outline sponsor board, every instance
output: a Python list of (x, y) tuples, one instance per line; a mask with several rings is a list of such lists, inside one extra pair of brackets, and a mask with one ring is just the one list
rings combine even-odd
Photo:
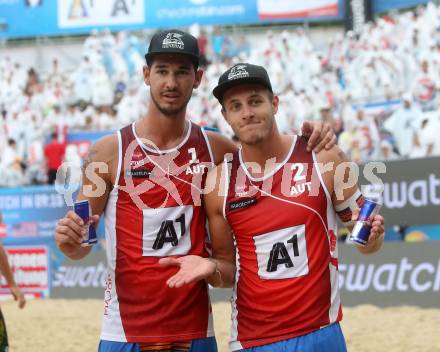
[(373, 15), (371, 9), (371, 0), (345, 0), (345, 31), (352, 31), (356, 34), (360, 34), (365, 24), (373, 19)]
[(14, 38), (86, 34), (95, 29), (108, 29), (112, 31), (129, 30), (139, 30), (147, 28), (171, 28), (189, 26), (195, 23), (203, 25), (233, 25), (268, 23), (275, 21), (290, 21), (343, 19), (343, 0), (315, 0), (311, 1), (271, 0), (150, 0), (61, 0), (54, 1), (42, 0), (0, 0), (0, 38)]
[(415, 226), (411, 226), (405, 229), (404, 237), (406, 242), (416, 242), (434, 240), (440, 240), (440, 225), (417, 225)]
[[(409, 305), (440, 308), (440, 242), (422, 243), (386, 242), (383, 249), (378, 253), (371, 255), (361, 255), (352, 244), (339, 244), (339, 283), (343, 306), (353, 306), (361, 304), (371, 304), (384, 307), (391, 306)], [(66, 260), (60, 267), (53, 271), (51, 297), (62, 298), (102, 298), (104, 294), (107, 276), (105, 255), (104, 251), (97, 251), (80, 261)], [(213, 301), (227, 301), (231, 296), (231, 289), (210, 289)]]
[(58, 22), (59, 28), (66, 28), (98, 26), (138, 24), (144, 23), (144, 0), (81, 0), (58, 0)]
[(352, 245), (342, 244), (339, 249), (339, 284), (341, 291), (341, 298), (343, 306), (351, 306), (361, 304), (372, 304), (380, 306), (416, 305), (423, 307), (440, 307), (440, 242), (420, 243), (386, 242), (381, 251), (375, 254), (366, 256), (359, 253)]
[(146, 10), (146, 22), (149, 27), (170, 27), (187, 26), (195, 23), (204, 24), (235, 24), (254, 23), (258, 22), (256, 7), (256, 0), (243, 0), (239, 1), (233, 0), (183, 0), (179, 1), (171, 0), (154, 0), (149, 3)]
[(0, 190), (0, 209), (3, 215), (3, 219), (6, 226), (6, 236), (15, 238), (22, 237), (47, 236), (53, 236), (57, 221), (69, 210), (62, 195), (56, 192), (55, 187), (51, 186), (36, 186), (34, 187), (8, 188), (4, 188)]
[[(339, 283), (342, 305), (348, 307), (363, 304), (370, 304), (383, 307), (409, 305), (430, 308), (440, 308), (440, 242), (422, 243), (386, 242), (381, 251), (372, 255), (362, 255), (350, 244), (339, 244)], [(228, 301), (232, 293), (230, 289), (219, 289), (215, 288), (210, 290), (210, 294), (213, 301)]]
[[(394, 225), (403, 225), (407, 226), (418, 225), (438, 224), (438, 215), (440, 211), (440, 157), (434, 158), (429, 158), (395, 161), (384, 162), (385, 169), (377, 168), (374, 162), (361, 166), (359, 184), (361, 184), (364, 196), (379, 200), (383, 206), (380, 213), (385, 217), (387, 226)], [(374, 173), (374, 178), (369, 179), (368, 174)]]
[[(10, 265), (16, 282), (25, 295), (32, 295), (36, 297), (48, 297), (50, 290), (49, 279), (50, 275), (49, 256), (49, 251), (47, 246), (6, 246), (5, 250), (8, 256), (8, 260)], [(5, 279), (2, 275), (0, 281), (0, 295), (9, 295), (10, 291)]]
[(53, 270), (52, 279), (52, 286), (51, 297), (56, 298), (102, 298), (104, 294), (104, 289), (107, 277), (107, 268), (105, 252), (101, 250), (90, 253), (87, 257), (82, 260), (77, 261), (66, 258), (64, 262), (60, 264), (57, 268)]
[(340, 15), (339, 2), (338, 0), (312, 0), (306, 1), (276, 0), (257, 0), (258, 8), (258, 12), (259, 18), (264, 20), (300, 18), (331, 17), (337, 17)]
[[(344, 4), (353, 2), (354, 6), (349, 7), (351, 14), (346, 17), (347, 27), (362, 22), (364, 5), (358, 0), (345, 1), (341, 0), (315, 0), (305, 1), (281, 0), (122, 0), (59, 0), (55, 1), (43, 0), (0, 0), (0, 38), (14, 38), (48, 36), (56, 36), (72, 34), (84, 34), (95, 28), (107, 28), (113, 31), (149, 28), (175, 27), (188, 26), (194, 23), (213, 25), (259, 23), (266, 23), (276, 21), (301, 21), (334, 19), (342, 20), (345, 12)], [(414, 6), (427, 1), (421, 0), (371, 0), (373, 12), (381, 12), (394, 8)]]
[(399, 9), (417, 6), (418, 5), (425, 4), (428, 2), (425, 0), (374, 0), (373, 3), (373, 9), (375, 13), (378, 12), (383, 12), (388, 11), (394, 9)]

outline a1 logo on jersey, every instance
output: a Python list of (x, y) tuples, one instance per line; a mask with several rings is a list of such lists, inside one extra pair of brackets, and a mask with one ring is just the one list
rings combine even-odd
[(305, 234), (305, 224), (287, 228), (274, 231), (253, 237), (256, 249), (256, 253), (258, 264), (258, 274), (261, 279), (280, 279), (293, 278), (306, 275), (309, 273), (307, 249)]
[(193, 207), (189, 205), (187, 206), (179, 206), (167, 208), (149, 209), (143, 209), (143, 256), (156, 256), (187, 255), (191, 247), (191, 242), (190, 223), (193, 213)]

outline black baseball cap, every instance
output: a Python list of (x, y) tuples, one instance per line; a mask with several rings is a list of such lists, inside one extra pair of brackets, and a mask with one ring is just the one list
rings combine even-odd
[(229, 89), (237, 85), (248, 83), (253, 83), (260, 84), (264, 86), (272, 92), (273, 92), (270, 80), (267, 72), (264, 67), (247, 63), (238, 63), (229, 69), (221, 75), (218, 81), (218, 85), (213, 89), (213, 94), (221, 103), (223, 99), (224, 93)]
[(155, 33), (152, 38), (148, 48), (148, 52), (144, 55), (149, 66), (151, 63), (152, 57), (156, 54), (181, 54), (189, 56), (197, 68), (199, 64), (199, 49), (197, 39), (188, 33), (174, 29), (170, 29)]

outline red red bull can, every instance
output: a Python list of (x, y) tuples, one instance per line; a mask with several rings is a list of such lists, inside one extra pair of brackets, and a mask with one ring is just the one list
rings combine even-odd
[(349, 241), (357, 244), (363, 246), (367, 246), (368, 240), (372, 226), (371, 223), (374, 216), (378, 214), (381, 206), (381, 204), (369, 199), (365, 199), (360, 211), (358, 219), (349, 237)]
[(81, 245), (84, 246), (90, 246), (97, 243), (97, 236), (95, 227), (93, 223), (90, 223), (90, 219), (92, 215), (90, 205), (88, 200), (81, 200), (83, 201), (78, 201), (74, 203), (74, 210), (77, 215), (83, 220), (86, 227), (86, 233), (83, 241)]

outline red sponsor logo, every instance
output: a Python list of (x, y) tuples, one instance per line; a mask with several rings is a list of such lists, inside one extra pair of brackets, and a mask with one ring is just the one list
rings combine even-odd
[[(14, 278), (17, 284), (22, 290), (26, 294), (37, 296), (37, 297), (49, 295), (49, 259), (48, 250), (46, 246), (24, 247), (5, 247), (8, 256), (8, 260), (14, 275)], [(0, 280), (0, 294), (10, 294), (9, 287), (3, 276)]]
[(331, 252), (334, 252), (336, 248), (337, 240), (337, 238), (334, 232), (335, 231), (330, 230), (329, 233), (330, 249)]

